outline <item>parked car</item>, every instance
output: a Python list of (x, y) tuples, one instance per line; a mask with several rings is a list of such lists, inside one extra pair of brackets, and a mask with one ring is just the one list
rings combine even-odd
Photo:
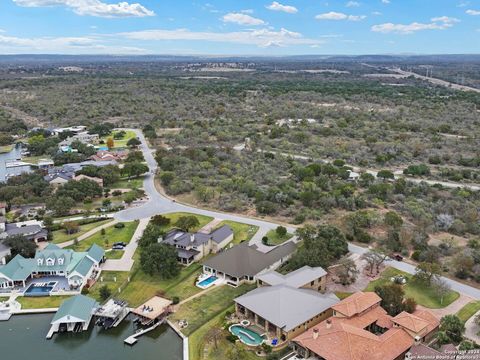
[(124, 242), (116, 242), (112, 245), (115, 246), (120, 246), (124, 247), (128, 245)]
[(114, 250), (124, 250), (124, 246), (120, 245), (113, 245), (112, 248)]
[(395, 253), (394, 253), (390, 255), (391, 258), (397, 261), (403, 261), (403, 256), (399, 254)]

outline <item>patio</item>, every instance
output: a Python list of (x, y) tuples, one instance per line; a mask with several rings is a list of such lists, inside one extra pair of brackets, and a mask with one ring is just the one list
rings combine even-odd
[(56, 282), (56, 284), (50, 294), (53, 295), (60, 295), (66, 292), (72, 291), (69, 286), (68, 281), (65, 277), (57, 276), (44, 276), (46, 277), (32, 278), (26, 279), (25, 286), (17, 286), (12, 289), (7, 289), (0, 291), (0, 293), (4, 294), (9, 295), (14, 293), (23, 295), (26, 290), (33, 284)]

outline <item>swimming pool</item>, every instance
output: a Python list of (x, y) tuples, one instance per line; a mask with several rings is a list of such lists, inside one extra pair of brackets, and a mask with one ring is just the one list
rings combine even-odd
[(218, 278), (217, 277), (212, 275), (205, 279), (197, 283), (197, 286), (203, 289), (207, 288), (213, 284)]
[(24, 294), (24, 296), (49, 296), (51, 291), (53, 290), (56, 283), (54, 282), (50, 282), (50, 283), (40, 286), (37, 284), (31, 284), (27, 289)]
[(236, 324), (238, 325), (234, 325), (230, 326), (229, 330), (231, 333), (239, 338), (241, 342), (249, 346), (257, 346), (262, 344), (265, 340), (265, 338), (256, 332), (252, 330), (241, 325)]

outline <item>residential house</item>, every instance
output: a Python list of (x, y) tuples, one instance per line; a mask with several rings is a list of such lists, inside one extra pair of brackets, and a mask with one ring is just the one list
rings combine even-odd
[(297, 246), (292, 242), (288, 242), (274, 248), (266, 253), (259, 251), (256, 246), (250, 246), (245, 242), (228, 249), (207, 260), (203, 264), (203, 273), (213, 275), (224, 280), (230, 285), (237, 286), (245, 282), (251, 283), (256, 281), (257, 277), (261, 274), (276, 269), (282, 264), (289, 259)]
[(52, 134), (53, 135), (58, 135), (61, 133), (66, 132), (76, 134), (83, 132), (85, 132), (86, 128), (86, 126), (74, 126), (70, 127), (66, 127), (50, 129), (50, 131)]
[(96, 183), (101, 187), (103, 187), (103, 179), (96, 177), (92, 177), (85, 175), (82, 174), (74, 176), (72, 180), (76, 181), (85, 180), (83, 179), (87, 180), (92, 181)]
[(333, 316), (293, 339), (293, 348), (299, 357), (326, 360), (358, 360), (362, 359), (377, 360), (403, 360), (406, 354), (412, 346), (431, 339), (439, 328), (439, 321), (433, 314), (426, 310), (417, 310), (412, 314), (404, 312), (394, 317), (389, 316), (385, 310), (380, 306), (381, 298), (373, 292), (358, 292), (332, 306)]
[[(36, 243), (47, 240), (48, 235), (48, 231), (43, 228), (43, 224), (41, 221), (33, 220), (29, 220), (21, 222), (13, 223), (6, 223), (4, 222), (0, 224), (0, 229), (3, 229), (0, 232), (0, 239), (6, 239), (9, 237), (20, 235), (30, 240), (32, 240)], [(1, 221), (5, 221), (2, 218)]]
[(98, 134), (90, 134), (87, 132), (80, 132), (71, 136), (60, 142), (59, 142), (58, 146), (60, 149), (67, 148), (71, 147), (71, 146), (74, 142), (78, 141), (84, 144), (96, 144), (99, 142), (99, 138)]
[(198, 261), (210, 253), (216, 253), (222, 249), (233, 240), (233, 230), (228, 225), (224, 225), (208, 234), (200, 232), (194, 234), (188, 233), (178, 229), (174, 229), (169, 232), (163, 237), (162, 242), (174, 246), (177, 250), (178, 261), (184, 265), (189, 265), (193, 262)]
[(55, 172), (44, 176), (44, 180), (56, 188), (67, 183), (74, 178), (75, 174), (71, 172), (65, 172), (61, 171), (63, 172)]
[(25, 258), (20, 255), (16, 255), (12, 260), (5, 265), (0, 267), (0, 289), (12, 289), (16, 287), (25, 287), (28, 281), (33, 278), (56, 276), (66, 278), (71, 289), (80, 289), (87, 283), (89, 279), (94, 278), (100, 271), (100, 265), (104, 260), (105, 251), (95, 243), (85, 252), (76, 252), (70, 249), (63, 249), (54, 244), (49, 244), (44, 250), (37, 250), (34, 259)]
[(124, 160), (128, 156), (128, 152), (126, 151), (113, 151), (101, 150), (89, 158), (96, 162), (101, 161), (120, 161)]
[(332, 307), (340, 301), (334, 294), (323, 294), (319, 292), (325, 290), (324, 284), (327, 273), (322, 267), (313, 268), (306, 266), (286, 275), (282, 275), (274, 271), (263, 274), (257, 276), (257, 282), (261, 286), (235, 299), (234, 298), (237, 317), (248, 320), (282, 342), (290, 340), (300, 334), (324, 320), (332, 316), (333, 312)]

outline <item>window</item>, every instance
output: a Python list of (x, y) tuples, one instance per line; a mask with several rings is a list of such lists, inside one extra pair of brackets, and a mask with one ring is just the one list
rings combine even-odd
[(53, 266), (55, 262), (54, 259), (50, 258), (49, 257), (46, 261), (46, 265), (49, 266)]
[(63, 258), (59, 258), (58, 261), (58, 265), (63, 265), (64, 261), (64, 259)]
[(38, 266), (42, 266), (43, 264), (43, 259), (39, 258), (38, 260), (37, 258), (37, 264)]

